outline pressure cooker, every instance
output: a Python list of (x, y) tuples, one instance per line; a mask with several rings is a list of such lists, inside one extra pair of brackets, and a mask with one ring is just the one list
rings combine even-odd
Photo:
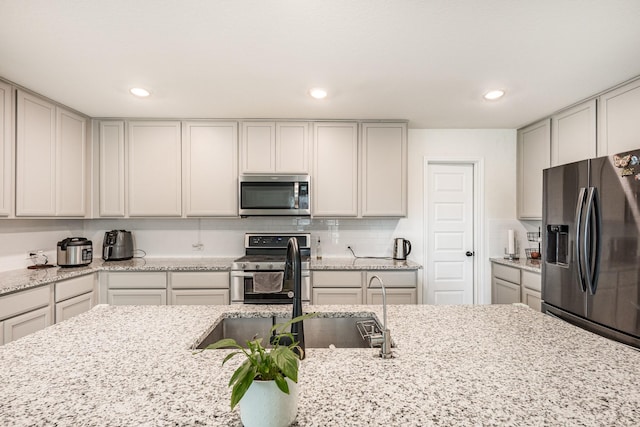
[(91, 263), (93, 258), (92, 241), (82, 237), (69, 237), (57, 243), (57, 264), (61, 267), (72, 267), (85, 266)]

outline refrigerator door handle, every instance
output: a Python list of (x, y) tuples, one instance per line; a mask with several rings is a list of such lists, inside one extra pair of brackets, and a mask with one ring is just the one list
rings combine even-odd
[(587, 190), (586, 188), (582, 187), (579, 193), (576, 208), (575, 225), (576, 223), (575, 246), (575, 258), (577, 266), (576, 270), (577, 274), (578, 283), (583, 292), (586, 292), (586, 287), (585, 276), (583, 268), (583, 262), (584, 256), (582, 250), (583, 246), (582, 241), (584, 224), (582, 222), (583, 212), (585, 205), (585, 197)]
[(596, 291), (599, 271), (600, 251), (601, 251), (600, 236), (601, 224), (599, 199), (596, 187), (589, 187), (587, 199), (587, 207), (584, 225), (584, 249), (585, 259), (584, 268), (587, 287), (591, 295), (594, 295)]

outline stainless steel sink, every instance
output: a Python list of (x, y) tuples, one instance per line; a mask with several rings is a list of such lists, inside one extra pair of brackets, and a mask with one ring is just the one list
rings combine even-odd
[[(304, 332), (306, 348), (327, 348), (332, 345), (338, 348), (365, 348), (379, 346), (382, 328), (374, 317), (316, 317), (304, 320)], [(223, 338), (231, 338), (236, 340), (240, 345), (244, 345), (255, 337), (263, 337), (263, 345), (268, 346), (269, 338), (268, 334), (274, 323), (285, 323), (290, 319), (277, 317), (262, 317), (256, 318), (241, 317), (237, 318), (224, 318), (196, 348), (203, 349), (209, 345)]]

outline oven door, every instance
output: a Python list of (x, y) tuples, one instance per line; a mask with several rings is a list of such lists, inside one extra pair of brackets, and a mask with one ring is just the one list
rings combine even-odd
[[(287, 282), (283, 283), (283, 288), (281, 293), (252, 293), (254, 271), (231, 271), (231, 278), (230, 291), (232, 304), (244, 303), (249, 304), (292, 304), (293, 289), (287, 289)], [(310, 302), (311, 288), (310, 272), (306, 270), (301, 271), (302, 279), (302, 302)], [(269, 272), (262, 269), (260, 272)], [(288, 295), (291, 291), (291, 296)]]

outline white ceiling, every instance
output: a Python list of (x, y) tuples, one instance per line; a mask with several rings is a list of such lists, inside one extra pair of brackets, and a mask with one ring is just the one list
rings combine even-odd
[[(0, 75), (93, 117), (408, 119), (412, 128), (516, 128), (640, 74), (640, 0), (195, 0), (0, 0)], [(482, 93), (496, 87), (504, 88), (508, 95), (498, 102), (483, 101)], [(324, 86), (330, 94), (323, 102), (311, 99), (306, 93), (312, 86)], [(136, 99), (127, 92), (131, 86), (145, 86), (153, 92), (148, 99)]]

